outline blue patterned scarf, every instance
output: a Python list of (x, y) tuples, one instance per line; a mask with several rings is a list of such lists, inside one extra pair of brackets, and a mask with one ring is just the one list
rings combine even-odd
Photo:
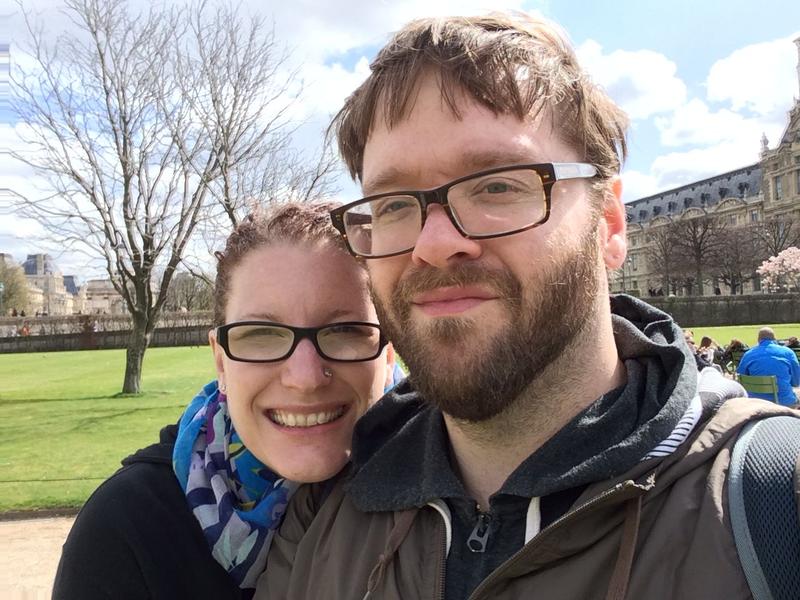
[(251, 454), (243, 444), (234, 429), (229, 415), (226, 396), (218, 390), (217, 381), (212, 381), (194, 398), (180, 420), (178, 434), (173, 453), (173, 468), (186, 496), (189, 505), (200, 524), (214, 558), (229, 574), (242, 590), (245, 598), (252, 598), (257, 579), (264, 569), (271, 540), (282, 518), (289, 500), (299, 485), (280, 478)]

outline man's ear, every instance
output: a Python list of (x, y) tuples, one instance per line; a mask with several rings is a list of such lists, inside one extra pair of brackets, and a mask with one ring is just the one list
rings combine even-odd
[(215, 367), (217, 372), (217, 380), (220, 386), (225, 385), (224, 364), (224, 351), (217, 341), (216, 336), (216, 330), (214, 328), (208, 332), (209, 345), (210, 344), (214, 358)]
[(627, 229), (626, 212), (622, 200), (622, 182), (620, 176), (613, 176), (604, 194), (599, 232), (601, 236), (600, 242), (602, 255), (607, 268), (616, 269), (623, 265), (627, 252), (626, 227)]

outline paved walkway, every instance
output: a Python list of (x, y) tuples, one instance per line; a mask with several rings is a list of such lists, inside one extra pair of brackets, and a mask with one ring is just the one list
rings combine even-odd
[(28, 600), (49, 599), (62, 545), (74, 521), (74, 517), (43, 518), (0, 521), (0, 597), (4, 600)]

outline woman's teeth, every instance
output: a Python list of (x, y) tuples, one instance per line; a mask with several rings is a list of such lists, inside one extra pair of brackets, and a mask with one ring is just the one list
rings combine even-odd
[(328, 423), (340, 417), (345, 411), (345, 407), (341, 407), (335, 410), (308, 414), (304, 413), (296, 413), (280, 410), (270, 410), (267, 415), (272, 421), (280, 425), (290, 427), (311, 427)]

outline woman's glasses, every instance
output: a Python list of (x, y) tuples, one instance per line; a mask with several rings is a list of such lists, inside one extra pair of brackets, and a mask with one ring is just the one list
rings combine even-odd
[(343, 362), (356, 362), (367, 361), (377, 358), (387, 343), (378, 324), (357, 321), (333, 323), (318, 327), (306, 328), (265, 321), (244, 321), (226, 324), (216, 329), (217, 341), (231, 360), (262, 363), (282, 361), (289, 357), (302, 339), (310, 339), (320, 356), (329, 360)]

